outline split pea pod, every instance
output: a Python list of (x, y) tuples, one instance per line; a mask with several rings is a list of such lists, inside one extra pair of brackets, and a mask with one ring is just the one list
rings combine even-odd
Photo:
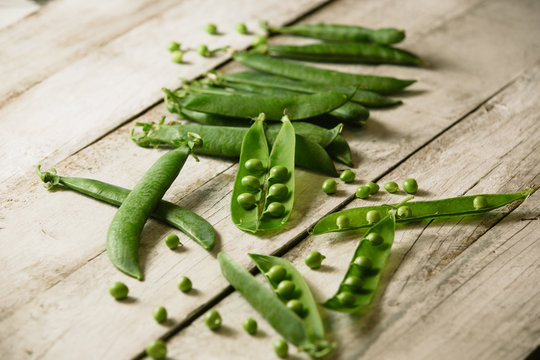
[(262, 23), (263, 28), (272, 33), (277, 33), (308, 37), (331, 41), (351, 41), (370, 42), (387, 45), (401, 42), (405, 37), (405, 31), (393, 28), (371, 29), (359, 26), (335, 24), (304, 24), (281, 27), (271, 27), (264, 23)]
[(503, 206), (518, 200), (525, 200), (532, 192), (531, 188), (521, 192), (505, 194), (484, 194), (451, 198), (439, 200), (408, 202), (405, 204), (372, 206), (353, 208), (333, 213), (320, 220), (315, 226), (312, 234), (317, 235), (332, 232), (337, 232), (368, 227), (371, 225), (367, 218), (367, 214), (372, 211), (378, 212), (381, 217), (386, 216), (389, 212), (401, 207), (407, 207), (406, 211), (402, 211), (406, 216), (396, 218), (398, 222), (406, 223), (426, 219), (434, 218), (477, 215)]
[(361, 89), (374, 91), (380, 93), (394, 93), (402, 90), (417, 80), (404, 80), (388, 77), (355, 74), (323, 69), (255, 53), (243, 52), (237, 52), (232, 55), (235, 60), (245, 65), (260, 71), (295, 79), (309, 82), (343, 86), (356, 86)]
[(324, 302), (324, 306), (333, 310), (341, 312), (363, 312), (367, 310), (374, 296), (379, 285), (382, 271), (387, 261), (394, 240), (395, 226), (395, 210), (392, 210), (381, 220), (372, 226), (364, 235), (360, 241), (355, 251), (345, 276), (339, 286), (338, 290), (334, 296)]
[[(216, 233), (212, 225), (200, 216), (189, 210), (167, 201), (161, 200), (150, 215), (150, 216), (174, 227), (181, 231), (207, 250), (212, 248), (216, 239)], [(66, 177), (58, 175), (54, 169), (46, 172), (41, 172), (38, 165), (37, 172), (43, 182), (50, 184), (46, 188), (51, 189), (60, 185), (93, 198), (110, 204), (119, 207), (124, 201), (131, 190), (96, 180), (92, 179), (75, 177)]]
[(168, 152), (159, 158), (142, 177), (120, 206), (113, 218), (109, 227), (107, 235), (106, 247), (108, 256), (111, 262), (121, 271), (140, 280), (143, 278), (139, 263), (138, 249), (140, 235), (147, 219), (178, 175), (193, 147), (197, 147), (201, 140), (196, 137), (193, 143), (182, 145)]
[(383, 64), (406, 65), (420, 65), (424, 62), (416, 55), (407, 51), (389, 46), (369, 43), (316, 43), (318, 44), (298, 45), (268, 45), (267, 50), (270, 55), (275, 56), (299, 60), (322, 62), (347, 63), (360, 63)]

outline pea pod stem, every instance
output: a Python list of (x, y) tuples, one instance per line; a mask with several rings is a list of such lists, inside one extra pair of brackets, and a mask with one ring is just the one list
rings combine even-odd
[[(206, 250), (211, 250), (216, 240), (216, 233), (212, 225), (200, 216), (189, 210), (168, 201), (161, 200), (150, 215), (150, 216), (174, 227), (181, 231), (200, 245)], [(42, 173), (39, 164), (36, 171), (43, 182), (48, 183), (47, 188), (51, 190), (57, 186), (62, 185), (69, 189), (118, 207), (123, 203), (131, 190), (96, 180), (92, 179), (76, 177), (66, 177), (58, 175), (54, 169)]]

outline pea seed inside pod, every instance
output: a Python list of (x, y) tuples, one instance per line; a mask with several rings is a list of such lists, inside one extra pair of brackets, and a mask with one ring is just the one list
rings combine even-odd
[(398, 218), (404, 218), (411, 217), (412, 215), (412, 211), (410, 207), (408, 206), (400, 206), (397, 211), (397, 214)]
[(274, 182), (283, 183), (288, 180), (289, 176), (289, 173), (286, 167), (281, 165), (276, 165), (270, 169), (269, 176), (269, 180), (273, 181)]
[(251, 175), (247, 175), (241, 179), (241, 184), (245, 187), (251, 190), (257, 190), (257, 192), (260, 188), (260, 184), (259, 179)]
[(287, 273), (284, 267), (280, 265), (273, 265), (266, 274), (266, 276), (270, 279), (273, 284), (278, 284), (287, 277)]
[(369, 224), (373, 224), (379, 221), (380, 219), (380, 215), (378, 211), (376, 210), (371, 210), (367, 212), (366, 216), (366, 220), (367, 220)]
[(256, 203), (256, 197), (251, 193), (241, 193), (237, 198), (238, 203), (245, 209), (248, 210), (254, 208)]
[(349, 276), (344, 280), (343, 285), (346, 286), (352, 290), (352, 291), (357, 292), (361, 290), (363, 285), (363, 281), (359, 277), (350, 275), (352, 276)]
[(365, 270), (371, 269), (372, 265), (373, 266), (372, 262), (369, 258), (360, 255), (355, 258), (353, 262), (355, 265), (362, 269), (367, 269)]
[(282, 280), (278, 285), (276, 289), (276, 291), (280, 297), (286, 300), (293, 298), (295, 290), (295, 286), (293, 282), (289, 280)]
[(356, 298), (352, 293), (347, 291), (342, 291), (344, 292), (341, 292), (336, 296), (339, 302), (344, 306), (351, 306), (355, 304)]
[(287, 308), (288, 308), (297, 314), (298, 316), (303, 317), (304, 309), (303, 303), (296, 299), (291, 299), (293, 300), (289, 300), (286, 304)]
[(282, 216), (285, 212), (285, 208), (283, 204), (279, 202), (273, 202), (269, 204), (266, 210), (271, 216), (278, 218)]
[(473, 200), (473, 205), (476, 210), (479, 210), (483, 208), (487, 207), (488, 203), (486, 197), (482, 196), (476, 196)]
[(336, 224), (339, 229), (344, 229), (350, 226), (350, 219), (348, 216), (344, 215), (340, 215), (336, 220)]
[(245, 162), (245, 168), (250, 172), (255, 174), (259, 174), (263, 172), (264, 171), (264, 167), (261, 160), (259, 159), (253, 158), (255, 159), (250, 159)]
[(268, 190), (268, 195), (274, 199), (279, 201), (283, 201), (287, 199), (288, 195), (288, 190), (287, 186), (283, 184), (278, 183), (270, 186)]
[(372, 245), (377, 246), (383, 243), (384, 240), (382, 236), (377, 233), (371, 233), (366, 236), (366, 240), (370, 241)]

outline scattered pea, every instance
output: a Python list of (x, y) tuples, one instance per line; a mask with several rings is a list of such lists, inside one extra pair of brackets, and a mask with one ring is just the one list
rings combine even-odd
[(203, 44), (202, 44), (197, 47), (197, 51), (201, 56), (206, 57), (210, 56), (210, 52), (207, 46)]
[(355, 180), (355, 176), (356, 174), (352, 171), (348, 169), (345, 169), (340, 175), (340, 179), (345, 183), (349, 183), (354, 181)]
[(473, 207), (477, 210), (487, 207), (488, 203), (486, 197), (482, 196), (476, 196), (473, 200)]
[(344, 280), (343, 285), (347, 286), (350, 288), (355, 292), (360, 291), (363, 285), (363, 281), (359, 277), (351, 275), (352, 276), (349, 276)]
[(392, 193), (394, 193), (398, 191), (399, 189), (399, 187), (396, 182), (392, 181), (384, 184), (384, 188), (385, 188), (387, 192)]
[(243, 23), (238, 23), (236, 26), (236, 31), (241, 34), (248, 34), (247, 26)]
[(286, 341), (282, 339), (279, 339), (274, 342), (274, 350), (277, 356), (281, 358), (286, 358), (288, 355), (288, 345)]
[(168, 317), (167, 311), (164, 306), (159, 306), (153, 309), (153, 316), (156, 322), (161, 323), (162, 323), (167, 320), (167, 315)]
[(366, 239), (371, 242), (372, 245), (376, 246), (382, 244), (384, 240), (382, 236), (377, 233), (371, 233), (366, 236)]
[(128, 288), (124, 283), (120, 282), (115, 282), (109, 289), (109, 293), (117, 300), (121, 300), (126, 298), (129, 292)]
[(355, 258), (353, 262), (354, 264), (363, 269), (369, 269), (372, 267), (372, 263), (370, 259), (364, 256), (362, 256), (360, 255)]
[(259, 190), (261, 185), (259, 179), (251, 175), (250, 175), (243, 177), (241, 180), (242, 185), (252, 190)]
[(416, 193), (418, 189), (418, 185), (416, 180), (412, 178), (409, 178), (404, 180), (402, 186), (404, 191), (410, 194), (414, 194)]
[(257, 331), (258, 323), (257, 325), (257, 321), (250, 317), (246, 319), (245, 319), (243, 323), (243, 327), (246, 332), (251, 335), (254, 335)]
[(177, 248), (179, 246), (181, 246), (181, 244), (179, 240), (179, 237), (175, 234), (168, 234), (164, 240), (164, 241), (167, 246), (168, 247), (173, 250)]
[(237, 198), (238, 203), (244, 208), (246, 209), (250, 209), (256, 206), (256, 196), (251, 193), (241, 193)]
[(266, 211), (272, 216), (277, 218), (281, 217), (284, 213), (285, 212), (285, 208), (283, 204), (279, 202), (273, 202), (269, 204)]
[(339, 229), (343, 229), (347, 228), (350, 224), (350, 219), (348, 216), (344, 215), (340, 215), (336, 220), (336, 225), (337, 225)]
[(207, 326), (212, 330), (216, 330), (220, 328), (222, 323), (222, 319), (218, 311), (214, 309), (209, 309), (204, 315), (204, 321)]
[(191, 280), (187, 277), (186, 276), (182, 276), (179, 281), (178, 284), (178, 289), (184, 293), (190, 291), (192, 288), (192, 284)]
[(253, 41), (252, 42), (252, 46), (256, 47), (257, 46), (264, 45), (266, 44), (268, 39), (266, 36), (260, 35), (256, 35)]
[(378, 192), (380, 188), (379, 185), (373, 182), (368, 182), (366, 185), (368, 186), (370, 190), (370, 194), (372, 194), (372, 195)]
[(183, 59), (183, 52), (179, 50), (174, 50), (176, 51), (172, 51), (171, 56), (171, 61), (177, 63), (182, 63)]
[(356, 297), (350, 292), (346, 291), (342, 291), (336, 296), (338, 300), (342, 305), (347, 307), (351, 306), (355, 303), (356, 299)]
[(367, 212), (366, 216), (366, 220), (367, 220), (369, 224), (373, 224), (379, 221), (380, 219), (380, 215), (378, 211), (376, 210), (371, 210)]
[(271, 185), (268, 191), (268, 195), (277, 200), (282, 201), (286, 200), (288, 196), (288, 189), (286, 185), (278, 183)]
[(177, 51), (179, 50), (181, 45), (177, 42), (176, 41), (172, 41), (167, 45), (168, 50), (172, 52)]
[(282, 165), (278, 165), (271, 168), (269, 174), (269, 179), (273, 181), (282, 183), (288, 180), (289, 174), (289, 173), (286, 167)]
[(165, 342), (161, 340), (155, 340), (148, 344), (145, 350), (147, 355), (151, 357), (152, 359), (157, 360), (161, 360), (166, 358), (167, 352), (167, 347)]
[(364, 185), (357, 188), (355, 193), (357, 198), (364, 199), (368, 198), (370, 194), (370, 189), (369, 187)]
[(333, 179), (328, 179), (323, 182), (322, 187), (323, 192), (324, 192), (327, 194), (332, 194), (336, 193), (337, 189), (337, 182)]
[(254, 174), (260, 173), (265, 170), (261, 160), (259, 159), (257, 159), (253, 158), (255, 159), (250, 159), (245, 162), (245, 165), (246, 169), (252, 173), (256, 173)]
[(406, 218), (412, 216), (412, 211), (410, 207), (408, 206), (400, 206), (397, 211), (397, 217), (400, 218)]
[(286, 304), (287, 308), (294, 312), (301, 317), (303, 317), (303, 303), (296, 299), (291, 299), (293, 300), (289, 300)]
[(276, 289), (276, 291), (283, 299), (288, 300), (294, 297), (295, 286), (293, 282), (289, 280), (282, 280), (278, 285)]
[(287, 273), (284, 267), (280, 265), (273, 265), (266, 274), (269, 279), (275, 284), (279, 284), (280, 282), (286, 278)]
[(320, 267), (322, 262), (325, 258), (326, 257), (319, 252), (317, 251), (312, 251), (307, 255), (305, 259), (305, 263), (308, 267), (312, 269), (316, 269)]
[(205, 26), (205, 31), (210, 34), (213, 35), (217, 34), (218, 32), (216, 24), (210, 23)]

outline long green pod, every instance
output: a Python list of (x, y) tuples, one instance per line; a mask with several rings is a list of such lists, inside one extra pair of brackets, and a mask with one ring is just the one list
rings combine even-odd
[(263, 28), (272, 33), (277, 33), (308, 37), (332, 41), (357, 41), (364, 42), (366, 41), (381, 44), (393, 44), (401, 42), (405, 37), (405, 31), (393, 28), (371, 29), (359, 26), (336, 24), (303, 24), (281, 27), (273, 27), (263, 24)]
[(389, 64), (400, 65), (423, 65), (423, 60), (413, 53), (404, 50), (383, 45), (368, 43), (317, 43), (319, 44), (297, 45), (269, 45), (267, 48), (269, 55), (299, 60), (323, 62), (352, 63)]
[[(503, 206), (518, 200), (525, 200), (532, 192), (531, 188), (521, 192), (505, 194), (484, 194), (451, 198), (441, 200), (421, 201), (409, 202), (403, 205), (408, 207), (410, 211), (408, 216), (404, 217), (398, 217), (397, 222), (403, 223), (416, 221), (433, 218), (477, 215)], [(366, 218), (366, 214), (372, 210), (377, 210), (381, 216), (385, 216), (389, 212), (395, 210), (397, 205), (380, 205), (378, 206), (372, 206), (353, 208), (333, 213), (320, 220), (315, 226), (312, 233), (316, 235), (332, 232), (337, 232), (368, 227), (370, 225)], [(341, 221), (342, 227), (338, 226), (338, 220), (341, 217), (348, 220)]]
[(168, 152), (159, 158), (142, 177), (120, 206), (113, 218), (108, 230), (106, 244), (107, 253), (110, 260), (118, 269), (130, 276), (142, 280), (142, 273), (140, 268), (138, 252), (139, 244), (139, 238), (146, 220), (177, 176), (191, 151), (190, 146), (186, 145), (178, 147)]
[(243, 52), (237, 52), (232, 55), (235, 60), (245, 65), (260, 71), (282, 76), (314, 83), (320, 83), (344, 86), (356, 86), (362, 89), (374, 91), (380, 93), (391, 93), (400, 91), (417, 81), (415, 80), (403, 80), (390, 77), (385, 77), (370, 75), (362, 75), (323, 69), (255, 53)]
[(395, 210), (389, 211), (386, 216), (370, 228), (364, 235), (360, 241), (354, 253), (347, 271), (335, 295), (322, 304), (326, 307), (336, 311), (349, 313), (352, 312), (365, 312), (368, 308), (372, 301), (380, 282), (382, 270), (385, 266), (391, 250), (394, 239), (395, 227)]
[[(174, 227), (181, 231), (207, 250), (211, 250), (215, 243), (216, 239), (216, 234), (215, 230), (211, 224), (200, 216), (189, 210), (168, 201), (161, 200), (150, 215), (150, 216)], [(124, 202), (131, 190), (103, 182), (98, 180), (78, 177), (66, 177), (58, 175), (54, 169), (42, 173), (38, 165), (37, 172), (41, 180), (49, 184), (48, 188), (51, 189), (60, 184), (67, 188), (104, 202), (118, 207)]]
[(352, 156), (350, 148), (347, 142), (343, 136), (339, 135), (325, 148), (328, 153), (331, 157), (344, 164), (348, 166), (353, 167), (354, 165), (352, 161)]

